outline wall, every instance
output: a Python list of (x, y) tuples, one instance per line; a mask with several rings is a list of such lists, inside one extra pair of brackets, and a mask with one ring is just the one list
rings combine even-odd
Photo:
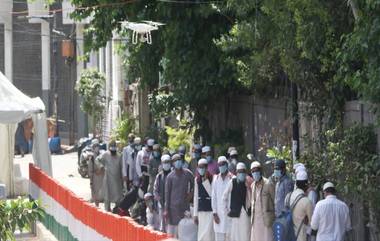
[(288, 118), (287, 103), (283, 100), (272, 100), (262, 99), (251, 96), (241, 96), (233, 96), (224, 99), (217, 104), (211, 112), (209, 117), (211, 129), (214, 136), (219, 136), (222, 132), (228, 128), (233, 129), (242, 129), (245, 149), (247, 153), (252, 153), (261, 159), (265, 159), (265, 154), (258, 151), (262, 147), (283, 145), (284, 143), (290, 143), (291, 131), (291, 126)]

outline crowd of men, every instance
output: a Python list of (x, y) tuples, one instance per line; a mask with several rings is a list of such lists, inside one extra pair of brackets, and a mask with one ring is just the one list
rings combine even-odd
[(174, 154), (164, 150), (152, 139), (142, 140), (132, 134), (128, 135), (129, 144), (119, 153), (115, 142), (109, 142), (108, 151), (100, 153), (97, 140), (93, 141), (92, 145), (95, 155), (89, 166), (89, 174), (91, 182), (92, 198), (96, 205), (104, 200), (106, 210), (111, 211), (111, 203), (118, 204), (123, 197), (123, 190), (139, 189), (143, 196), (146, 206), (146, 224), (154, 229), (169, 233), (174, 237), (178, 237), (178, 225), (185, 215), (186, 211), (192, 210), (193, 222), (198, 226), (197, 241), (270, 241), (277, 240), (273, 233), (273, 223), (287, 210), (291, 210), (294, 226), (297, 241), (315, 240), (320, 241), (342, 241), (346, 232), (350, 231), (349, 209), (345, 203), (337, 199), (336, 190), (332, 182), (328, 182), (323, 185), (323, 191), (324, 199), (319, 201), (319, 195), (309, 182), (306, 167), (300, 163), (294, 165), (292, 175), (287, 173), (286, 162), (282, 160), (275, 160), (273, 164), (273, 174), (267, 178), (263, 176), (263, 168), (260, 162), (252, 161), (248, 167), (245, 162), (239, 161), (237, 149), (230, 147), (226, 156), (213, 157), (211, 147), (194, 144), (191, 153), (191, 160), (185, 160), (186, 148), (182, 145)]

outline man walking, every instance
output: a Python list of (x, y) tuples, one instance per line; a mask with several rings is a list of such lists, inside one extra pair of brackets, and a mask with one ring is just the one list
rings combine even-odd
[(151, 157), (153, 149), (154, 141), (153, 139), (148, 139), (145, 147), (142, 148), (142, 150), (138, 152), (136, 159), (136, 172), (139, 178), (139, 182), (142, 190), (143, 190), (144, 194), (147, 192), (149, 184), (149, 171), (148, 173), (149, 165), (149, 161)]
[(195, 179), (194, 190), (194, 221), (198, 226), (198, 241), (214, 241), (215, 238), (213, 224), (213, 216), (211, 204), (212, 186), (212, 176), (207, 170), (207, 160), (202, 158), (198, 162), (197, 175)]
[(294, 187), (293, 181), (292, 180), (286, 173), (286, 165), (284, 160), (277, 160), (275, 161), (274, 172), (273, 177), (276, 182), (275, 195), (275, 213), (276, 217), (279, 217), (284, 209), (285, 208), (284, 203), (285, 198), (287, 194), (293, 191)]
[(231, 149), (229, 153), (229, 171), (235, 175), (236, 173), (236, 166), (238, 162), (238, 153), (236, 149), (234, 148), (235, 149)]
[(251, 191), (250, 187), (246, 185), (247, 180), (246, 167), (244, 163), (241, 162), (237, 164), (236, 171), (237, 175), (232, 178), (229, 182), (227, 187), (223, 195), (223, 199), (225, 207), (228, 211), (228, 215), (230, 218), (231, 222), (230, 241), (236, 241), (249, 240), (251, 227), (249, 218), (251, 201)]
[(134, 141), (135, 137), (134, 134), (130, 133), (128, 136), (128, 145), (123, 148), (122, 155), (122, 169), (123, 177), (125, 184), (126, 188), (128, 188), (131, 186), (132, 180), (132, 165), (134, 157)]
[(215, 241), (226, 241), (229, 233), (229, 229), (230, 225), (226, 210), (225, 205), (223, 201), (223, 194), (227, 188), (228, 184), (232, 177), (232, 176), (228, 171), (228, 159), (224, 156), (220, 156), (218, 159), (219, 174), (214, 175), (212, 186), (212, 209), (213, 213), (214, 221)]
[(201, 158), (202, 148), (203, 147), (199, 144), (194, 144), (192, 151), (192, 157), (190, 163), (189, 168), (192, 172), (194, 174), (196, 173), (199, 159)]
[(275, 188), (273, 183), (269, 180), (262, 176), (262, 168), (259, 162), (256, 161), (251, 163), (251, 171), (254, 181), (251, 188), (252, 190), (252, 202), (251, 206), (252, 208), (251, 223), (252, 221), (251, 237), (250, 241), (273, 241), (273, 237), (272, 226), (275, 218), (274, 205)]
[(117, 152), (116, 142), (112, 141), (109, 144), (109, 151), (104, 152), (103, 155), (99, 156), (96, 160), (97, 165), (104, 170), (105, 174), (103, 182), (103, 186), (105, 207), (106, 212), (111, 210), (111, 202), (117, 204), (121, 200), (122, 196), (123, 185), (122, 172), (122, 163), (121, 156)]
[(90, 180), (91, 194), (92, 199), (97, 207), (99, 206), (99, 203), (103, 201), (103, 193), (102, 191), (104, 174), (103, 170), (95, 163), (96, 158), (100, 155), (100, 144), (98, 139), (93, 139), (91, 143), (91, 151), (87, 151), (84, 153), (83, 158), (87, 158), (88, 162), (88, 171)]
[(167, 230), (168, 233), (178, 238), (178, 225), (180, 221), (184, 216), (185, 211), (190, 210), (189, 202), (193, 196), (192, 195), (194, 184), (194, 177), (191, 172), (187, 169), (183, 169), (184, 162), (179, 154), (174, 154), (172, 160), (174, 163), (174, 170), (167, 176), (165, 188), (165, 217), (167, 220), (168, 225)]
[(210, 174), (214, 175), (218, 173), (218, 165), (214, 160), (211, 151), (211, 147), (209, 146), (204, 146), (202, 149), (202, 157), (206, 159), (208, 163), (208, 170)]
[(165, 194), (165, 187), (166, 179), (168, 175), (171, 171), (171, 157), (167, 154), (165, 154), (161, 157), (162, 169), (158, 174), (156, 177), (154, 185), (154, 198), (157, 202), (158, 200), (158, 205), (160, 221), (160, 230), (163, 232), (167, 231), (166, 230), (166, 224), (164, 216)]
[(153, 151), (151, 156), (150, 156), (148, 172), (149, 174), (149, 183), (148, 192), (153, 193), (154, 184), (157, 174), (158, 174), (161, 163), (161, 152), (160, 145), (158, 144), (154, 144), (153, 147)]
[(344, 240), (345, 233), (351, 230), (351, 225), (348, 206), (343, 202), (337, 199), (336, 194), (336, 190), (333, 183), (328, 182), (323, 185), (323, 192), (325, 199), (318, 202), (315, 208), (313, 216), (311, 221), (312, 235), (315, 236), (316, 234), (316, 241), (340, 241)]
[(307, 241), (307, 226), (308, 226), (312, 216), (313, 208), (312, 203), (305, 193), (308, 187), (308, 178), (307, 173), (303, 170), (297, 172), (296, 177), (296, 189), (292, 192), (288, 194), (285, 200), (285, 205), (289, 207), (292, 211), (292, 215), (294, 227), (294, 232), (296, 235), (298, 241)]

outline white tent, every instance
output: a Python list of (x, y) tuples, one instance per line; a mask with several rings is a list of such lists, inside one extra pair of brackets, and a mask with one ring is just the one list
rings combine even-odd
[(0, 166), (0, 183), (6, 184), (7, 196), (13, 196), (20, 193), (14, 189), (14, 183), (13, 162), (14, 156), (15, 134), (17, 123), (28, 118), (32, 117), (33, 119), (35, 131), (34, 136), (33, 154), (34, 162), (51, 176), (51, 157), (48, 149), (47, 128), (45, 111), (45, 107), (40, 98), (30, 98), (19, 90), (0, 72)]

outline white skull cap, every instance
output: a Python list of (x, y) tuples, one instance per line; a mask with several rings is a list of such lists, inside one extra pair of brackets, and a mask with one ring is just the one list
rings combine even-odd
[(198, 161), (198, 165), (207, 164), (208, 164), (207, 160), (203, 158), (202, 158)]
[(335, 188), (334, 184), (331, 182), (326, 182), (323, 186), (323, 191), (324, 191), (328, 188)]
[(261, 168), (261, 164), (257, 161), (253, 161), (255, 162), (252, 162), (250, 167), (251, 169), (256, 168)]
[(229, 155), (232, 150), (236, 150), (236, 147), (230, 146), (227, 151), (228, 154), (229, 152)]
[(230, 151), (230, 156), (234, 155), (238, 155), (238, 153), (236, 149), (234, 149)]
[(296, 176), (296, 180), (299, 181), (304, 181), (308, 180), (308, 177), (307, 172), (302, 170), (302, 171), (297, 172)]
[(161, 158), (161, 162), (170, 161), (171, 159), (170, 155), (166, 154), (164, 155), (162, 155)]
[(239, 162), (237, 165), (236, 170), (245, 170), (246, 169), (246, 165), (242, 162)]
[(210, 152), (211, 151), (211, 147), (209, 146), (204, 146), (202, 149), (202, 153)]
[(134, 144), (140, 144), (141, 142), (141, 138), (139, 137), (135, 137), (134, 140)]
[(219, 156), (218, 159), (218, 165), (219, 163), (228, 162), (227, 158), (224, 156)]
[(304, 164), (300, 163), (296, 163), (295, 165), (294, 163), (293, 169), (296, 170), (301, 167), (304, 167), (305, 168)]
[(144, 199), (146, 199), (150, 197), (154, 197), (153, 196), (150, 192), (148, 192), (144, 195)]
[(155, 141), (153, 140), (155, 139), (148, 139), (147, 142), (148, 147), (149, 146), (153, 146)]
[(306, 167), (304, 166), (300, 166), (295, 169), (295, 173), (297, 174), (297, 173), (302, 171), (307, 172)]

